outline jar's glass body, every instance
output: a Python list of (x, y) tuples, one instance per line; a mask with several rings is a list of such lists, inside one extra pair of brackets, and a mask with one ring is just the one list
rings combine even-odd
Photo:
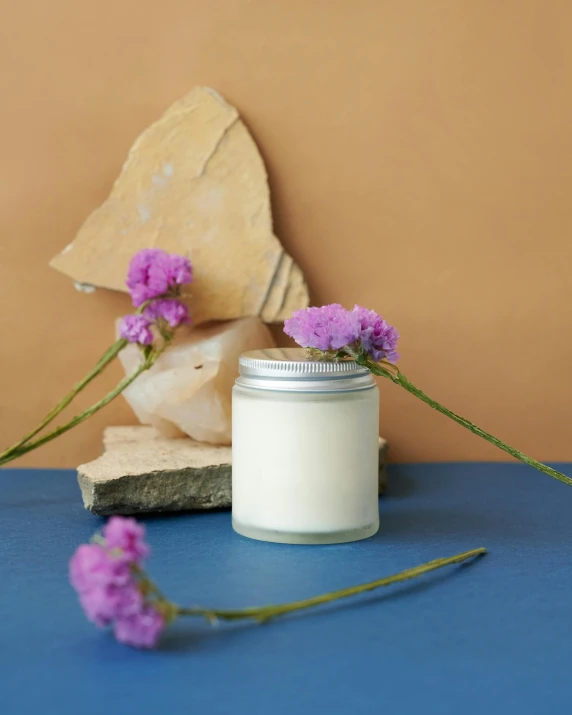
[(379, 393), (376, 386), (363, 390), (315, 393), (257, 389), (236, 384), (233, 391), (232, 481), (233, 527), (239, 533), (252, 538), (285, 543), (339, 543), (361, 539), (373, 535), (379, 528), (378, 494), (379, 444)]

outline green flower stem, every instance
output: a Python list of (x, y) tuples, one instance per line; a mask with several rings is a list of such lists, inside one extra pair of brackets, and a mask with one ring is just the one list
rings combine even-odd
[(156, 361), (165, 348), (167, 343), (160, 348), (147, 354), (142, 362), (133, 373), (122, 380), (110, 393), (90, 407), (76, 416), (67, 423), (57, 428), (51, 432), (33, 442), (27, 442), (14, 451), (10, 450), (8, 456), (0, 455), (0, 466), (31, 451), (63, 434), (84, 421), (104, 407), (122, 392), (143, 372), (149, 369)]
[[(567, 476), (540, 462), (531, 458), (515, 448), (508, 445), (468, 420), (456, 414), (431, 398), (413, 384), (394, 366), (390, 365), (384, 367), (371, 361), (366, 357), (358, 356), (355, 361), (371, 370), (373, 374), (388, 378), (427, 404), (434, 409), (450, 418), (476, 435), (495, 445), (495, 446), (528, 465), (572, 487), (572, 479)], [(396, 372), (390, 372), (389, 367), (393, 368)]]
[(185, 608), (170, 604), (176, 616), (197, 616), (206, 618), (210, 623), (219, 620), (232, 621), (250, 619), (262, 623), (286, 614), (303, 610), (409, 580), (443, 567), (463, 562), (474, 557), (480, 556), (486, 553), (486, 549), (482, 547), (450, 557), (438, 559), (384, 578), (361, 585), (351, 587), (307, 599), (286, 604), (247, 608), (239, 610), (228, 610), (208, 609), (200, 607)]
[[(89, 383), (105, 369), (108, 365), (128, 343), (126, 339), (120, 338), (105, 352), (92, 370), (79, 382), (74, 387), (46, 416), (35, 429), (26, 435), (13, 445), (0, 453), (0, 464), (4, 463), (13, 454), (19, 456), (18, 449), (28, 442), (58, 416)], [(141, 315), (149, 304), (154, 300), (147, 300), (134, 312)]]
[(127, 344), (126, 339), (119, 339), (105, 352), (91, 371), (79, 382), (74, 387), (46, 416), (35, 429), (26, 435), (12, 446), (0, 453), (0, 464), (8, 461), (12, 454), (17, 454), (20, 447), (28, 442), (34, 437), (67, 407), (81, 390), (82, 390), (97, 376), (102, 373), (105, 368)]

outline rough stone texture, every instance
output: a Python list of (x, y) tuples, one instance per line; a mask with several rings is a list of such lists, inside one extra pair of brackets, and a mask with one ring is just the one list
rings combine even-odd
[(157, 247), (189, 256), (194, 266), (194, 280), (190, 304), (195, 323), (259, 315), (266, 322), (277, 322), (289, 317), (293, 310), (308, 306), (308, 291), (301, 272), (273, 234), (269, 192), (265, 167), (254, 141), (234, 108), (212, 89), (197, 87), (170, 107), (160, 119), (145, 130), (134, 143), (108, 199), (90, 215), (71, 244), (53, 258), (50, 265), (69, 276), (84, 289), (90, 285), (125, 291), (125, 278), (130, 257), (140, 248)]
[[(150, 370), (144, 372), (122, 393), (141, 423), (156, 426), (165, 436), (176, 437), (186, 435), (198, 441), (216, 444), (231, 444), (231, 408), (232, 388), (238, 373), (238, 358), (241, 353), (249, 350), (274, 347), (275, 343), (269, 330), (259, 318), (253, 317), (191, 329), (179, 329), (175, 341)], [(142, 359), (137, 345), (129, 345), (118, 355), (127, 375), (131, 374)]]
[[(196, 442), (188, 438), (174, 439), (165, 438), (152, 427), (139, 426), (135, 427), (109, 427), (104, 432), (104, 454), (96, 460), (78, 467), (78, 477), (85, 508), (99, 515), (220, 508), (228, 508), (231, 504), (231, 448), (227, 446), (214, 446)], [(386, 463), (386, 441), (380, 438), (380, 469), (379, 476), (380, 494), (384, 490), (387, 482)]]
[(213, 508), (231, 506), (231, 448), (227, 446), (217, 446), (196, 442), (188, 438), (174, 439), (164, 438), (151, 427), (132, 427), (128, 428), (108, 428), (105, 432), (104, 443), (106, 452), (98, 459), (78, 467), (78, 479), (86, 509), (100, 515)]
[(133, 446), (140, 448), (147, 445), (151, 442), (172, 441), (165, 438), (163, 434), (152, 426), (113, 426), (104, 429), (103, 438), (103, 446), (104, 452), (123, 449), (127, 449)]

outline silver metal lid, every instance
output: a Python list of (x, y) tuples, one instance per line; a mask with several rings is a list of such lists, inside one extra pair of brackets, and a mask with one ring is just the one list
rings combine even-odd
[(273, 348), (269, 349), (245, 352), (239, 357), (239, 367), (240, 377), (236, 380), (237, 384), (260, 389), (311, 392), (332, 392), (370, 389), (376, 385), (371, 373), (351, 360), (320, 360), (310, 357), (304, 348)]

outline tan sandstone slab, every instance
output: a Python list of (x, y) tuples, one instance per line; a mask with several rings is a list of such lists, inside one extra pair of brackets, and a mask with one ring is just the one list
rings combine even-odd
[[(85, 508), (99, 515), (220, 508), (231, 507), (231, 447), (205, 444), (187, 438), (173, 439), (163, 437), (154, 427), (136, 426), (132, 427), (108, 427), (104, 433), (104, 454), (96, 460), (78, 467), (78, 477)], [(381, 494), (387, 484), (386, 460), (387, 442), (380, 438), (380, 452), (379, 487)]]
[(308, 305), (308, 290), (301, 272), (273, 233), (269, 191), (265, 167), (255, 143), (235, 109), (211, 88), (197, 87), (171, 106), (160, 119), (146, 129), (134, 143), (107, 200), (88, 217), (72, 243), (51, 260), (50, 265), (70, 277), (80, 286), (95, 286), (125, 291), (125, 278), (129, 261), (138, 249), (156, 247), (188, 256), (194, 267), (194, 279), (189, 300), (195, 323), (258, 315), (266, 322), (279, 322), (290, 316), (292, 311)]

